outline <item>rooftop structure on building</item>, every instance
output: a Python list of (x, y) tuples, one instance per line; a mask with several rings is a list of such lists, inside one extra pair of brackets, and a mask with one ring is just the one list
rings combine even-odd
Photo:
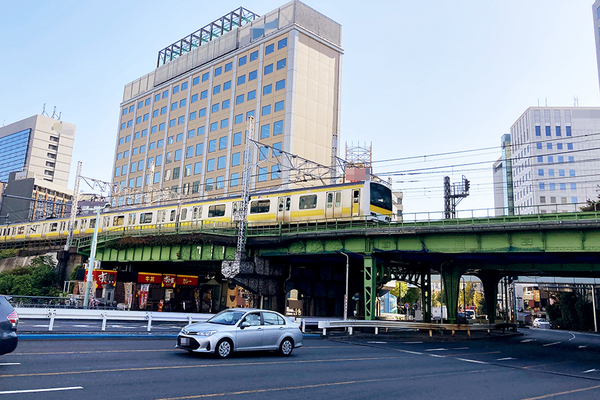
[(281, 154), (291, 154), (334, 169), (338, 155), (342, 50), (340, 25), (299, 1), (294, 0), (262, 16), (241, 7), (231, 12), (159, 51), (156, 69), (125, 86), (116, 145), (112, 182), (123, 188), (113, 200), (113, 205), (146, 202), (148, 193), (166, 190), (179, 199), (228, 196), (240, 194), (243, 169), (244, 139), (248, 117), (255, 117), (254, 139), (259, 143), (252, 147), (254, 165), (252, 171), (251, 190), (284, 187), (293, 184), (293, 164)]
[[(511, 161), (512, 168), (504, 167), (502, 182), (509, 182), (512, 178), (512, 201), (514, 205), (514, 214), (527, 214), (577, 211), (589, 199), (596, 199), (600, 166), (600, 108), (588, 107), (529, 107), (511, 127), (510, 136), (510, 147), (499, 161)], [(496, 208), (504, 209), (504, 215), (510, 215), (510, 190), (507, 191), (508, 196), (495, 196)], [(503, 185), (495, 185), (495, 191), (505, 189)], [(502, 204), (497, 203), (502, 197)], [(512, 170), (512, 176), (507, 175)]]

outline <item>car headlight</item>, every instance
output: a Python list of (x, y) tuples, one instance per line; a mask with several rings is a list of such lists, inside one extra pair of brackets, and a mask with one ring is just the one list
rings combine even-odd
[(218, 332), (215, 330), (210, 330), (212, 331), (207, 331), (197, 332), (195, 333), (199, 336), (210, 336), (215, 334)]

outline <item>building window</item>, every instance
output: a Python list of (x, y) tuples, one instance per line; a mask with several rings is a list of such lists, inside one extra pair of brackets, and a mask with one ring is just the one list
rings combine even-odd
[(573, 150), (573, 143), (567, 143), (567, 149), (569, 150)]
[(569, 172), (569, 176), (571, 177), (575, 177), (576, 175), (575, 171), (574, 169), (570, 169)]
[(213, 104), (211, 108), (211, 112), (214, 113), (219, 111), (219, 103), (215, 103), (217, 104)]
[(242, 138), (242, 133), (240, 132), (236, 133), (234, 133), (233, 138), (233, 146), (236, 146), (241, 144)]
[(271, 105), (266, 105), (268, 106), (263, 106), (262, 109), (261, 116), (269, 115), (271, 112)]
[(549, 169), (548, 172), (548, 176), (554, 176), (554, 171), (553, 169)]
[(227, 81), (223, 83), (223, 91), (229, 90), (231, 87), (231, 81)]
[(203, 135), (205, 130), (205, 127), (203, 126), (198, 128), (197, 129), (197, 136)]
[[(556, 189), (555, 187), (555, 183), (550, 183), (549, 186), (549, 190), (551, 190), (551, 191)], [(554, 203), (553, 201), (552, 203)]]
[(276, 102), (274, 106), (274, 111), (276, 112), (284, 110), (284, 101), (282, 100), (283, 101)]
[(283, 120), (278, 121), (274, 122), (273, 127), (274, 125), (273, 136), (275, 136), (283, 133)]
[(549, 163), (553, 163), (553, 156), (548, 156), (548, 161)]
[(222, 119), (220, 125), (221, 129), (224, 128), (228, 127), (228, 119), (224, 119), (223, 121)]
[(232, 154), (231, 163), (232, 166), (236, 166), (240, 165), (240, 159), (241, 153), (239, 152), (237, 152)]
[(542, 169), (538, 169), (538, 176), (544, 176), (544, 170)]
[(283, 80), (277, 81), (275, 85), (275, 90), (281, 90), (285, 88), (285, 79)]
[(265, 47), (265, 55), (267, 55), (273, 52), (274, 50), (274, 44), (271, 44)]
[(156, 155), (155, 160), (156, 160), (155, 162), (155, 166), (161, 166), (162, 164), (162, 155)]
[(542, 143), (538, 142), (537, 144), (536, 142), (536, 148), (538, 149), (542, 149)]
[(559, 176), (560, 176), (564, 177), (565, 175), (565, 170), (563, 169), (559, 169)]
[(186, 105), (186, 101), (188, 100), (184, 99), (181, 99), (183, 100), (180, 100), (179, 104), (179, 108), (184, 107)]
[(562, 156), (558, 156), (558, 163), (563, 163), (564, 161), (564, 157)]
[(560, 183), (560, 190), (566, 190), (566, 184), (564, 183)]
[(244, 84), (246, 80), (246, 76), (244, 75), (242, 75), (237, 78), (237, 85), (239, 85)]
[(567, 126), (565, 127), (566, 129), (566, 135), (567, 137), (571, 137), (571, 126)]
[(230, 186), (238, 186), (239, 184), (239, 173), (232, 173), (230, 177)]
[(161, 123), (160, 125), (159, 123), (159, 131), (164, 131), (165, 129), (165, 125), (166, 125), (165, 123)]
[(193, 86), (194, 86), (200, 83), (200, 77), (195, 77), (192, 82)]
[(248, 81), (251, 81), (257, 79), (257, 70), (255, 70), (250, 72), (249, 71), (248, 77)]
[(153, 118), (154, 118), (158, 117), (159, 113), (159, 110), (157, 109), (153, 111)]
[(205, 90), (201, 92), (200, 95), (200, 99), (204, 99), (207, 98), (208, 90)]
[(191, 176), (192, 172), (192, 165), (190, 164), (186, 165), (185, 164), (184, 171), (184, 177), (186, 177)]
[(173, 152), (167, 152), (166, 155), (165, 160), (165, 164), (169, 164), (173, 162)]
[(279, 70), (286, 67), (286, 60), (284, 57), (284, 59), (277, 61), (277, 70)]
[(287, 38), (285, 38), (278, 41), (278, 50), (283, 48), (287, 46)]
[(208, 160), (207, 161), (207, 172), (214, 171), (215, 167), (215, 159), (213, 158)]
[(236, 105), (241, 104), (244, 102), (244, 98), (245, 98), (244, 94), (236, 96), (236, 103), (235, 103)]
[(224, 176), (220, 176), (216, 178), (216, 189), (223, 189), (224, 187)]
[(221, 89), (221, 86), (219, 85), (217, 85), (213, 87), (213, 95), (215, 95), (219, 93), (220, 93)]
[(561, 128), (560, 126), (556, 126), (555, 129), (557, 138), (558, 137), (562, 136), (561, 135)]
[(255, 52), (250, 53), (250, 57), (249, 61), (251, 62), (258, 59), (258, 51), (253, 51)]
[[(206, 178), (205, 189), (207, 191), (212, 191), (213, 189), (213, 185), (214, 179), (212, 178), (208, 178), (207, 180)], [(224, 209), (224, 204), (223, 207)]]
[(191, 102), (192, 104), (198, 101), (198, 94), (195, 94), (191, 96)]
[(278, 163), (277, 165), (273, 165), (271, 168), (271, 180), (280, 179), (281, 177), (280, 170), (280, 166)]
[(182, 91), (187, 89), (188, 87), (188, 82), (185, 82), (181, 84), (181, 89)]
[(269, 151), (267, 146), (261, 146), (259, 149), (259, 161), (267, 159)]
[(539, 156), (538, 155), (537, 160), (539, 163), (543, 163), (543, 156)]
[(217, 67), (214, 72), (214, 76), (218, 76), (222, 74), (222, 67)]
[(575, 190), (577, 189), (576, 184), (577, 183), (571, 183), (570, 186), (571, 190)]
[(263, 87), (263, 93), (261, 94), (266, 95), (272, 93), (272, 84), (270, 84)]
[(267, 125), (262, 125), (260, 129), (260, 137), (261, 139), (268, 138), (270, 135), (270, 124), (265, 124)]
[(194, 156), (194, 146), (190, 146), (186, 147), (186, 159), (191, 158)]
[(173, 102), (175, 103), (172, 103), (171, 107), (171, 111), (175, 110), (175, 108), (176, 110), (178, 106), (177, 102)]
[(164, 99), (168, 97), (169, 93), (169, 92), (170, 91), (166, 90), (164, 91), (163, 91), (162, 95), (162, 99)]
[(224, 169), (226, 164), (225, 161), (225, 156), (219, 156), (217, 160), (217, 169)]
[(203, 117), (206, 116), (206, 108), (203, 108), (198, 111), (198, 115), (199, 117)]
[(210, 131), (212, 132), (217, 130), (218, 128), (218, 122), (215, 122), (210, 124)]
[(255, 110), (250, 110), (252, 111), (248, 111), (246, 114), (246, 118), (247, 120), (250, 116), (254, 117), (255, 115)]
[(139, 148), (139, 152), (140, 154), (145, 153), (146, 145), (141, 145)]
[(197, 112), (195, 111), (191, 113), (190, 112), (189, 119), (190, 121), (195, 120), (197, 117)]
[(208, 141), (208, 151), (209, 153), (214, 152), (216, 151), (217, 147), (216, 139), (215, 139)]
[(550, 137), (551, 135), (551, 127), (549, 126), (545, 126), (545, 132), (547, 137)]
[(248, 101), (252, 100), (256, 98), (256, 90), (253, 90), (247, 93), (247, 99)]
[(176, 126), (176, 119), (173, 119), (169, 121), (169, 127), (173, 127)]
[(552, 150), (553, 146), (552, 147), (552, 143), (547, 143), (547, 148), (548, 150)]
[(178, 120), (177, 124), (179, 125), (185, 123), (185, 116), (180, 116), (179, 118), (178, 116)]
[(161, 96), (160, 94), (156, 94), (154, 98), (155, 103), (156, 102), (160, 100)]
[(160, 111), (160, 113), (161, 115), (166, 114), (167, 111), (167, 107), (165, 106), (163, 106)]
[(156, 184), (160, 182), (160, 172), (155, 172), (154, 175), (153, 179), (153, 183)]
[(227, 136), (224, 136), (219, 139), (219, 150), (222, 150), (227, 148)]
[(264, 71), (263, 75), (267, 75), (273, 72), (273, 64), (269, 64), (264, 67)]
[(179, 177), (180, 171), (180, 167), (176, 167), (174, 168), (173, 169), (173, 179), (178, 179)]
[(222, 101), (222, 109), (226, 109), (229, 108), (230, 102), (230, 100), (229, 99)]
[(159, 148), (163, 146), (164, 140), (165, 139), (161, 139), (156, 142), (157, 143), (156, 147)]
[(129, 108), (129, 113), (132, 113), (134, 110), (134, 105), (131, 105)]
[(176, 142), (179, 142), (183, 140), (183, 133), (180, 133), (176, 135)]
[(267, 180), (268, 174), (268, 167), (264, 167), (262, 168), (258, 168), (258, 180), (259, 182), (263, 182)]
[(202, 173), (202, 162), (196, 162), (194, 165), (194, 175), (197, 175)]
[(247, 56), (243, 56), (238, 59), (238, 66), (241, 66), (246, 64), (247, 60)]
[(544, 182), (540, 182), (539, 185), (539, 189), (541, 190), (545, 190), (545, 184)]
[(202, 77), (202, 82), (204, 82), (208, 80), (209, 78), (209, 73), (207, 72), (203, 74)]
[(128, 151), (124, 151), (123, 156), (123, 158), (128, 158), (129, 156), (129, 151), (127, 150)]
[(273, 144), (272, 155), (274, 157), (280, 156), (281, 154), (282, 146), (282, 142), (278, 142)]
[(175, 86), (174, 86), (172, 90), (172, 94), (175, 94), (179, 92), (179, 85)]

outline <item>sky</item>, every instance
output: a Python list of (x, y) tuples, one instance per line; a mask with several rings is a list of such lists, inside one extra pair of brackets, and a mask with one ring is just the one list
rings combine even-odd
[[(471, 182), (470, 195), (459, 204), (459, 210), (493, 208), (492, 163), (500, 157), (500, 139), (529, 106), (574, 106), (600, 106), (600, 98), (593, 23), (592, 0), (510, 0), (496, 1), (464, 0), (326, 1), (304, 0), (306, 4), (342, 25), (343, 68), (340, 155), (344, 156), (345, 144), (372, 146), (374, 172), (384, 178), (392, 177), (394, 190), (404, 192), (404, 215), (443, 210), (443, 176), (448, 175), (455, 184), (464, 174)], [(217, 2), (174, 0), (83, 1), (75, 0), (40, 1), (23, 0), (3, 3), (0, 18), (0, 48), (4, 54), (0, 70), (0, 123), (9, 124), (42, 112), (44, 105), (48, 116), (56, 109), (62, 120), (77, 125), (70, 180), (72, 189), (78, 160), (83, 162), (82, 175), (110, 182), (124, 85), (155, 69), (158, 51), (241, 5), (261, 16), (284, 4), (285, 0), (221, 0)]]

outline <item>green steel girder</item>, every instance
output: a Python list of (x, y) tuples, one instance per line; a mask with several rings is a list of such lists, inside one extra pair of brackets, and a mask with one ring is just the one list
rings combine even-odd
[(171, 261), (175, 262), (182, 261), (212, 261), (233, 260), (235, 255), (236, 247), (232, 246), (209, 244), (199, 244), (195, 245), (186, 244), (182, 245), (159, 245), (135, 247), (120, 249), (105, 247), (97, 249), (96, 255), (96, 259), (102, 261), (129, 262), (158, 262)]
[(364, 258), (364, 288), (365, 320), (374, 320), (376, 315), (376, 303), (377, 289), (376, 284), (377, 272), (377, 263), (375, 258), (369, 255)]
[(458, 303), (460, 279), (465, 270), (465, 269), (450, 263), (443, 263), (440, 267), (441, 273), (441, 277), (443, 284), (445, 301), (444, 301), (447, 308), (448, 316), (449, 323), (456, 323), (458, 307)]

